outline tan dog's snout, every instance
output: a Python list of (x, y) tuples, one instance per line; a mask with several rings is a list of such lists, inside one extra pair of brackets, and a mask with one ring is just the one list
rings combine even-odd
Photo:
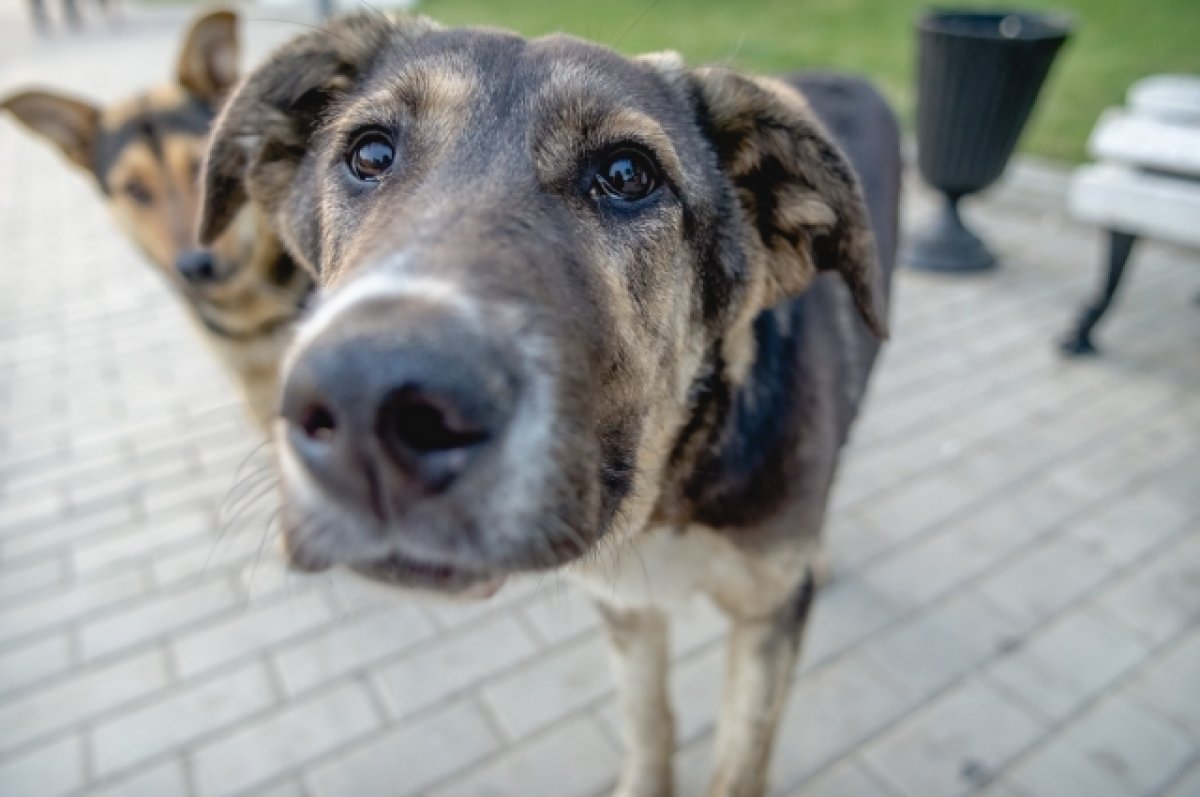
[(519, 385), (515, 371), (496, 343), (445, 309), (418, 299), (390, 298), (356, 302), (336, 316), (301, 347), (292, 359), (283, 389), (282, 412), (288, 444), (317, 485), (350, 507), (385, 522), (406, 513), (413, 505), (449, 491), (473, 469), (483, 468), (505, 434), (518, 399)]

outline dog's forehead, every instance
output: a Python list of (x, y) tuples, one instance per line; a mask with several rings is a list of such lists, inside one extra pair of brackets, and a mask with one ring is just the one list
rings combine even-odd
[(502, 102), (511, 110), (525, 110), (532, 113), (547, 105), (579, 102), (666, 112), (674, 99), (654, 69), (597, 44), (561, 34), (532, 39), (497, 30), (473, 28), (458, 28), (429, 33), (414, 41), (399, 36), (374, 71), (373, 85), (381, 87), (418, 83), (426, 89), (431, 85), (454, 85), (459, 92), (470, 91), (476, 103)]

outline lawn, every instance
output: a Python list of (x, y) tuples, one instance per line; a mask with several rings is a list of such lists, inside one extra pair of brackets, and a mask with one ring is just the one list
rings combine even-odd
[[(592, 0), (424, 0), (420, 10), (447, 24), (484, 24), (511, 28), (531, 36), (560, 30), (612, 45), (629, 54), (670, 48), (682, 52), (692, 63), (721, 62), (750, 70), (776, 72), (808, 67), (833, 67), (861, 72), (873, 77), (894, 102), (909, 128), (913, 114), (914, 19), (924, 4), (913, 0)], [(1065, 10), (1075, 18), (1077, 30), (1060, 55), (1021, 146), (1026, 152), (1069, 161), (1084, 160), (1087, 135), (1102, 108), (1121, 103), (1128, 84), (1144, 75), (1166, 72), (1200, 73), (1200, 0), (1076, 0), (1072, 4), (1027, 0), (1021, 7)], [(961, 0), (958, 5), (996, 7), (996, 3)]]

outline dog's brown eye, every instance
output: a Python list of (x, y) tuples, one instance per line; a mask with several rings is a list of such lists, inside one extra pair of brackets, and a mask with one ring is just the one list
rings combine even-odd
[(132, 180), (125, 185), (122, 190), (131, 200), (140, 205), (149, 205), (153, 202), (153, 197), (148, 188), (142, 183), (136, 180)]
[(659, 180), (656, 167), (648, 156), (635, 150), (621, 150), (607, 157), (596, 174), (594, 191), (599, 196), (626, 201), (635, 201), (650, 195), (658, 186)]
[(359, 136), (351, 147), (347, 162), (355, 177), (362, 181), (377, 181), (391, 168), (394, 158), (394, 147), (387, 136), (379, 132), (370, 132)]

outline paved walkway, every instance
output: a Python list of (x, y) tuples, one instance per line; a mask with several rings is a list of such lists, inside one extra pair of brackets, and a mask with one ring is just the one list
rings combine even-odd
[[(620, 752), (607, 659), (594, 614), (567, 586), (552, 581), (512, 585), (489, 603), (466, 606), (392, 599), (347, 581), (286, 576), (267, 541), (272, 498), (258, 438), (176, 304), (116, 233), (86, 182), (5, 120), (0, 122), (0, 760), (0, 794), (13, 797), (72, 794), (119, 795), (600, 795), (614, 780)], [(969, 210), (1007, 260), (994, 275), (962, 280), (900, 275), (894, 334), (844, 468), (829, 531), (835, 578), (819, 599), (803, 666), (780, 738), (773, 776), (776, 795), (931, 796), (976, 792), (1005, 797), (1200, 795), (1200, 310), (1200, 259), (1154, 244), (1139, 252), (1122, 306), (1104, 329), (1105, 358), (1065, 364), (1049, 345), (1095, 280), (1100, 239), (1062, 219), (1060, 174), (1021, 168), (1009, 183)], [(179, 12), (132, 18), (123, 33), (100, 32), (38, 45), (12, 31), (21, 9), (3, 0), (0, 25), (16, 45), (0, 54), (0, 91), (32, 78), (112, 98), (167, 70)], [(674, 636), (680, 794), (700, 795), (709, 760), (722, 657), (720, 619), (697, 604)], [(256, 52), (295, 26), (260, 23), (250, 33)], [(908, 214), (928, 214), (928, 197), (913, 194)]]

